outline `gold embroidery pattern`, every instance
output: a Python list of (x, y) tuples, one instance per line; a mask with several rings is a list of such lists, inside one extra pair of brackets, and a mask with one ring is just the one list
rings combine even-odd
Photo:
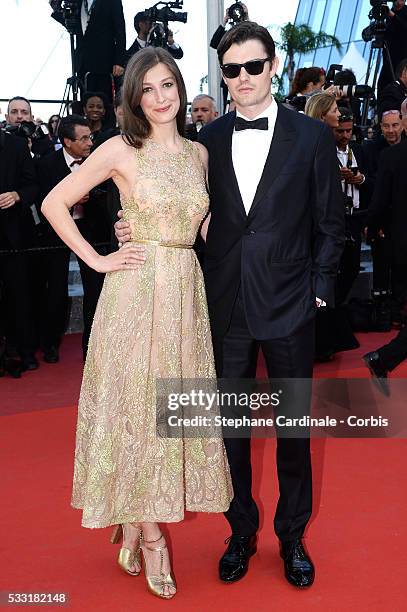
[[(145, 244), (147, 262), (138, 269), (107, 274), (94, 319), (82, 385), (78, 412), (72, 506), (83, 510), (82, 525), (91, 529), (126, 522), (175, 522), (183, 519), (185, 510), (207, 512), (222, 512), (227, 510), (233, 495), (225, 450), (221, 439), (159, 439), (156, 435), (156, 408), (155, 387), (157, 378), (214, 378), (215, 374), (203, 277), (193, 250)], [(147, 141), (144, 147), (136, 152), (140, 175), (131, 198), (122, 202), (125, 217), (131, 223), (133, 240), (144, 239), (189, 245), (194, 242), (199, 226), (208, 209), (208, 200), (202, 166), (194, 146), (185, 140), (182, 153), (173, 156), (153, 142)]]

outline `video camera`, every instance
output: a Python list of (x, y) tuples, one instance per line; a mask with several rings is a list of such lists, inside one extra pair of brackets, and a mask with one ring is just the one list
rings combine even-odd
[[(177, 22), (186, 23), (188, 14), (185, 12), (176, 12), (172, 9), (183, 9), (183, 0), (175, 0), (171, 2), (164, 2), (160, 1), (148, 9), (144, 11), (146, 21), (150, 21), (154, 24), (148, 36), (148, 43), (155, 47), (165, 47), (168, 40), (168, 22)], [(164, 5), (160, 9), (158, 5)]]
[(4, 131), (12, 135), (22, 137), (28, 140), (29, 138), (33, 141), (40, 140), (46, 137), (49, 133), (47, 128), (45, 124), (38, 125), (33, 122), (24, 121), (18, 124), (6, 124)]
[(375, 38), (383, 38), (387, 27), (386, 20), (389, 14), (390, 9), (387, 5), (388, 3), (381, 0), (369, 0), (372, 7), (368, 15), (371, 22), (362, 32), (362, 37), (365, 42), (369, 42)]
[[(187, 23), (187, 12), (176, 12), (172, 9), (183, 9), (183, 0), (175, 0), (171, 2), (157, 2), (154, 6), (150, 8), (145, 10), (146, 19), (152, 22), (158, 22), (167, 23), (171, 21), (178, 22)], [(157, 7), (162, 4), (165, 5), (161, 8)]]
[(229, 22), (233, 25), (236, 25), (246, 20), (247, 17), (245, 9), (243, 6), (242, 2), (238, 1), (233, 4), (227, 9), (227, 13), (229, 18)]

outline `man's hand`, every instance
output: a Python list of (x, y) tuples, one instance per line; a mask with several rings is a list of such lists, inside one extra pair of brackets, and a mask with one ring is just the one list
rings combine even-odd
[(364, 175), (358, 171), (356, 175), (355, 174), (354, 176), (352, 172), (352, 176), (349, 180), (346, 181), (350, 184), (359, 185), (363, 183), (365, 179)]
[(173, 32), (172, 30), (168, 30), (167, 44), (170, 46), (174, 44), (174, 37)]
[(345, 182), (350, 183), (351, 180), (354, 176), (352, 171), (348, 168), (344, 166), (345, 167), (340, 167), (340, 171), (341, 179), (347, 181)]
[(114, 77), (118, 77), (122, 76), (124, 72), (124, 68), (122, 66), (118, 65), (114, 65), (113, 68), (112, 73)]
[(11, 207), (20, 201), (20, 197), (17, 192), (13, 191), (11, 192), (7, 192), (0, 194), (0, 209), (4, 210)]
[(118, 240), (119, 246), (121, 246), (125, 243), (131, 240), (131, 231), (130, 224), (126, 221), (121, 220), (123, 216), (123, 211), (121, 210), (117, 213), (120, 220), (114, 224), (115, 232), (116, 239)]

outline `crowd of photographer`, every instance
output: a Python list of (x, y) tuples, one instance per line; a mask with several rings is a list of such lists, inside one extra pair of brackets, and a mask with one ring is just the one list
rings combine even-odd
[[(164, 9), (153, 8), (136, 14), (134, 21), (137, 37), (126, 53), (123, 12), (120, 0), (99, 0), (95, 14), (92, 0), (77, 3), (52, 0), (53, 16), (78, 36), (77, 71), (80, 79), (81, 101), (71, 103), (71, 114), (63, 118), (56, 114), (51, 116), (47, 125), (35, 123), (29, 100), (18, 96), (10, 100), (0, 139), (0, 374), (7, 372), (16, 377), (39, 366), (37, 350), (41, 347), (45, 362), (56, 363), (59, 359), (59, 348), (69, 317), (68, 281), (70, 253), (40, 212), (41, 202), (57, 183), (73, 171), (105, 140), (120, 133), (121, 112), (120, 81), (128, 59), (147, 45), (163, 46), (178, 60), (184, 53), (175, 42), (167, 24), (173, 17), (167, 4)], [(359, 346), (353, 332), (358, 329), (388, 331), (394, 326), (403, 327), (407, 320), (407, 243), (404, 237), (407, 227), (407, 210), (405, 206), (407, 167), (407, 56), (396, 66), (395, 79), (380, 89), (376, 106), (372, 105), (373, 90), (366, 85), (358, 85), (353, 71), (334, 64), (329, 70), (314, 66), (297, 70), (288, 95), (283, 103), (294, 112), (301, 112), (329, 125), (335, 138), (346, 222), (346, 241), (336, 282), (336, 306), (319, 308), (317, 313), (316, 360), (325, 362), (338, 352)], [(118, 190), (111, 180), (90, 193), (73, 208), (73, 218), (81, 232), (101, 253), (118, 248), (112, 228), (121, 207)], [(373, 283), (372, 300), (365, 313), (365, 321), (356, 323), (348, 302), (349, 294), (361, 270), (361, 250), (364, 239), (370, 244), (373, 262)], [(79, 261), (83, 290), (83, 354), (85, 358), (91, 325), (104, 277)], [(215, 120), (219, 113), (214, 98), (207, 94), (199, 94), (192, 100), (189, 119), (185, 131), (187, 139), (198, 140), (201, 127)], [(227, 27), (249, 18), (247, 6), (237, 1), (226, 12), (224, 20), (212, 38), (211, 47), (217, 47)], [(398, 0), (388, 21), (397, 17), (403, 25), (407, 8)], [(89, 31), (105, 49), (100, 55), (95, 48), (87, 53)], [(232, 110), (233, 101), (223, 85), (223, 106)], [(200, 262), (204, 256), (204, 243), (199, 239), (195, 246)], [(186, 22), (186, 13), (176, 13), (178, 21)], [(368, 110), (369, 118), (362, 127), (364, 107)], [(182, 7), (182, 2), (173, 2), (177, 9)], [(99, 87), (95, 90), (89, 88), (90, 83)]]

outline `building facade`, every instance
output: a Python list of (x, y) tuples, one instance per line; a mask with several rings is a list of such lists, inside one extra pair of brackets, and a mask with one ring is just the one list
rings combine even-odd
[(369, 23), (368, 15), (371, 8), (370, 0), (300, 0), (295, 20), (295, 25), (308, 24), (314, 32), (323, 31), (328, 34), (337, 36), (342, 45), (341, 51), (331, 46), (320, 48), (313, 52), (295, 57), (296, 68), (311, 66), (319, 66), (327, 68), (334, 63), (339, 63), (340, 59), (345, 55), (351, 43), (354, 42), (359, 52), (367, 61), (369, 56), (370, 45), (362, 40), (361, 32)]

